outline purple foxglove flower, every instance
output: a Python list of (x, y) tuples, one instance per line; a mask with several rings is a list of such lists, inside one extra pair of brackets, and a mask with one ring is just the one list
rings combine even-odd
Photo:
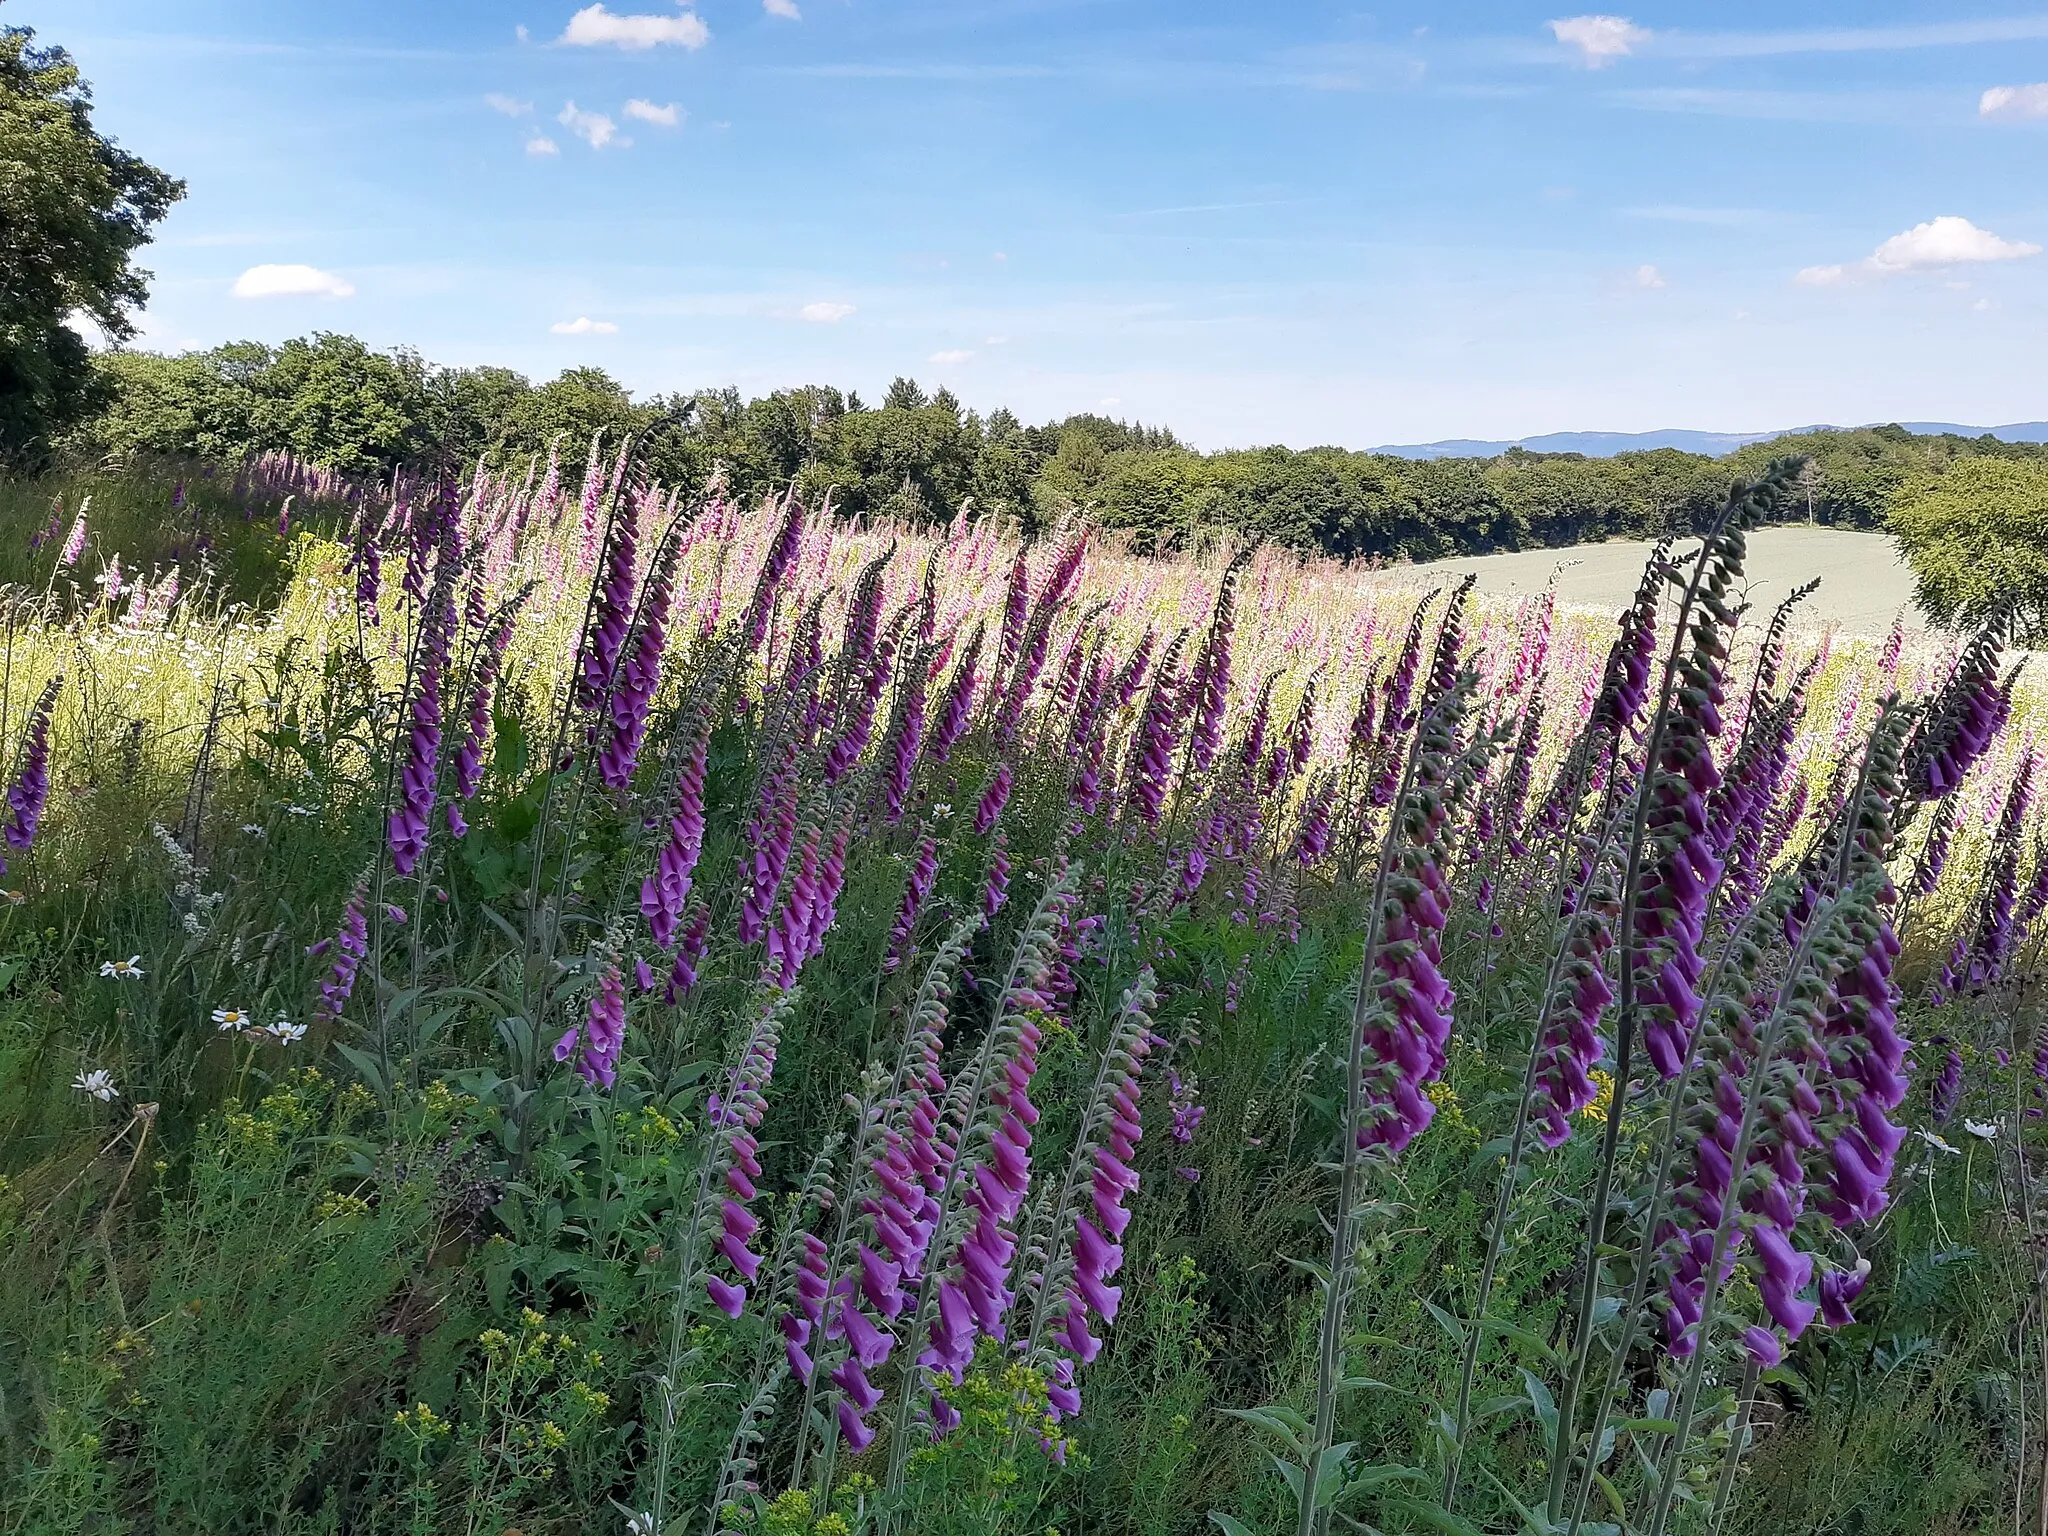
[(601, 571), (590, 600), (588, 626), (582, 638), (574, 667), (577, 702), (580, 708), (597, 713), (606, 709), (632, 622), (635, 604), (638, 551), (640, 499), (630, 494), (617, 500), (606, 538)]
[(945, 692), (927, 748), (928, 754), (935, 763), (945, 763), (969, 723), (975, 685), (975, 665), (983, 639), (983, 628), (978, 624), (954, 667), (952, 678)]
[(1011, 866), (1007, 853), (1006, 836), (998, 830), (992, 849), (985, 882), (982, 908), (985, 917), (992, 920), (1004, 905), (1007, 897)]
[(714, 1272), (706, 1273), (705, 1285), (714, 1303), (730, 1317), (738, 1317), (744, 1307), (748, 1288), (759, 1272), (760, 1260), (748, 1245), (760, 1225), (740, 1192), (757, 1184), (762, 1175), (755, 1132), (765, 1115), (765, 1095), (773, 1074), (786, 1002), (778, 1000), (765, 1012), (750, 1035), (738, 1061), (726, 1077), (724, 1094), (714, 1092), (707, 1100), (705, 1120), (714, 1137), (714, 1167), (724, 1172), (729, 1193), (721, 1204), (718, 1234), (711, 1245), (738, 1279), (730, 1282)]
[(368, 956), (367, 908), (368, 896), (368, 877), (359, 879), (343, 911), (339, 930), (333, 942), (335, 955), (329, 979), (321, 984), (319, 1002), (316, 1007), (316, 1019), (329, 1023), (340, 1017), (351, 995), (361, 962)]
[(611, 733), (598, 757), (599, 776), (608, 789), (622, 793), (630, 784), (645, 735), (649, 712), (660, 681), (662, 662), (667, 643), (667, 622), (673, 598), (680, 540), (672, 535), (661, 542), (645, 584), (631, 650), (615, 674), (608, 701)]
[(889, 735), (882, 752), (884, 766), (881, 781), (885, 819), (891, 826), (900, 821), (909, 793), (925, 730), (927, 673), (921, 654), (913, 658), (896, 692)]
[(460, 809), (473, 799), (481, 783), (484, 748), (491, 732), (495, 694), (519, 606), (523, 606), (523, 596), (498, 619), (479, 649), (474, 666), (466, 731), (456, 754), (454, 787), (446, 810), (451, 834), (460, 838), (468, 830)]
[[(47, 683), (30, 714), (19, 753), (16, 777), (6, 795), (9, 817), (4, 827), (4, 841), (8, 848), (20, 853), (31, 846), (47, 803), (49, 787), (50, 728), (55, 701), (63, 679), (55, 677)], [(0, 872), (6, 868), (5, 858), (0, 858)]]
[(1156, 636), (1154, 631), (1148, 627), (1125, 665), (1115, 676), (1110, 691), (1110, 707), (1113, 712), (1127, 708), (1136, 700), (1148, 677)]
[(880, 643), (866, 664), (848, 706), (848, 718), (828, 752), (824, 767), (827, 785), (839, 783), (858, 761), (869, 740), (881, 693), (890, 675), (896, 643), (894, 633)]
[(430, 821), (438, 790), (442, 728), (442, 690), (452, 638), (454, 594), (452, 562), (444, 560), (435, 577), (419, 635), (407, 751), (398, 788), (398, 802), (388, 817), (388, 837), (394, 870), (401, 876), (411, 876), (427, 846)]
[(1332, 804), (1338, 784), (1337, 776), (1327, 772), (1318, 775), (1311, 783), (1303, 800), (1291, 854), (1296, 863), (1305, 868), (1313, 865), (1328, 852), (1332, 827)]
[(1006, 589), (995, 672), (999, 678), (1007, 673), (1021, 649), (1024, 640), (1029, 598), (1027, 552), (1021, 548), (1014, 558)]
[(1013, 781), (1013, 771), (1007, 762), (998, 765), (977, 805), (973, 820), (973, 830), (978, 835), (986, 835), (993, 829), (1007, 802)]
[(889, 935), (888, 947), (883, 967), (885, 972), (895, 971), (908, 956), (918, 920), (934, 883), (938, 866), (938, 845), (930, 835), (922, 837), (907, 880), (905, 891)]
[(615, 1082), (617, 1057), (624, 1042), (626, 1002), (622, 972), (616, 959), (607, 959), (581, 1025), (564, 1034), (553, 1049), (554, 1060), (565, 1061), (574, 1053), (576, 1070), (589, 1086), (610, 1090)]
[(708, 940), (711, 912), (707, 905), (698, 903), (684, 929), (676, 949), (674, 961), (664, 994), (664, 1002), (674, 1005), (696, 985), (697, 967), (701, 962)]
[(57, 564), (59, 569), (68, 569), (75, 565), (82, 554), (87, 540), (87, 513), (82, 509), (74, 519), (61, 550)]
[(1153, 684), (1137, 725), (1125, 774), (1125, 809), (1153, 827), (1159, 824), (1187, 694), (1179, 674), (1178, 657), (1187, 635), (1184, 630), (1171, 642), (1155, 673)]
[(1220, 582), (1211, 623), (1195, 661), (1188, 684), (1193, 717), (1190, 740), (1191, 761), (1198, 772), (1208, 772), (1222, 743), (1222, 725), (1231, 685), (1232, 642), (1234, 631), (1234, 598), (1238, 564), (1233, 561)]
[(1945, 1054), (1939, 1071), (1929, 1091), (1930, 1114), (1936, 1125), (1945, 1125), (1953, 1118), (1960, 1100), (1962, 1071), (1962, 1059), (1959, 1051), (1951, 1047)]
[(804, 530), (804, 510), (791, 493), (784, 498), (781, 522), (767, 552), (753, 592), (741, 621), (741, 635), (744, 648), (750, 653), (758, 649), (768, 630), (769, 622), (780, 587), (800, 549)]
[(799, 779), (793, 742), (782, 746), (780, 762), (762, 776), (755, 813), (743, 829), (750, 851), (746, 871), (752, 881), (743, 898), (737, 934), (743, 943), (754, 943), (766, 936), (769, 916), (792, 849), (797, 826)]
[(708, 724), (698, 731), (679, 771), (668, 826), (668, 836), (656, 858), (655, 871), (642, 881), (640, 907), (654, 942), (665, 952), (674, 949), (676, 931), (692, 888), (694, 871), (701, 853), (705, 827), (703, 800), (709, 735)]

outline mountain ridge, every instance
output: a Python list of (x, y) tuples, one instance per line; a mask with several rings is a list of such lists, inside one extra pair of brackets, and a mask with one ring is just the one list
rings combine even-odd
[[(1448, 439), (1419, 444), (1383, 445), (1374, 452), (1421, 460), (1460, 457), (1493, 457), (1518, 447), (1535, 453), (1576, 453), (1591, 457), (1610, 457), (1622, 453), (1669, 448), (1716, 457), (1750, 444), (1808, 432), (1848, 429), (1826, 424), (1812, 425), (1752, 433), (1722, 433), (1676, 428), (1633, 433), (1592, 431), (1555, 432), (1508, 440)], [(1901, 422), (1895, 424), (1918, 435), (1952, 434), (1973, 437), (1990, 435), (2012, 443), (2048, 443), (2048, 420), (1983, 427), (1937, 422)]]

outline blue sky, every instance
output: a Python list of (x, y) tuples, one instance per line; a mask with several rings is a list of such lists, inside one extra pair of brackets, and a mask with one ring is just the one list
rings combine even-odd
[(1985, 424), (2048, 417), (2048, 11), (1943, 3), (1721, 4), (1595, 14), (1507, 3), (1347, 5), (1314, 0), (968, 0), (516, 0), (6, 0), (0, 18), (70, 47), (95, 85), (101, 126), (191, 184), (146, 257), (156, 276), (146, 343), (169, 349), (335, 328), (451, 363), (504, 363), (540, 378), (577, 362), (604, 365), (637, 390), (833, 382), (873, 397), (898, 373), (1037, 420), (1088, 408), (1170, 424), (1201, 445), (1373, 443), (1580, 429), (1755, 429), (1824, 421), (1939, 419)]

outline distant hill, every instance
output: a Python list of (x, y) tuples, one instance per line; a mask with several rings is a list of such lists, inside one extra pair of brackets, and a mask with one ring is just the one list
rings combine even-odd
[[(1718, 433), (1686, 429), (1666, 429), (1637, 433), (1605, 432), (1555, 432), (1514, 440), (1453, 439), (1421, 444), (1382, 446), (1377, 452), (1415, 459), (1459, 457), (1492, 457), (1517, 447), (1535, 453), (1575, 453), (1597, 458), (1668, 447), (1714, 457), (1753, 443), (1806, 432), (1837, 429), (1824, 424), (1754, 433)], [(1947, 434), (1976, 437), (1988, 434), (2006, 442), (2048, 443), (2048, 422), (2024, 422), (1988, 428), (1937, 422), (1899, 422), (1909, 432), (1926, 435)]]

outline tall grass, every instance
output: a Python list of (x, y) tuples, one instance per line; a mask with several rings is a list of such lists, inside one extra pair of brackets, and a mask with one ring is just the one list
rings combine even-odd
[(2038, 1507), (2048, 1406), (2035, 1261), (2039, 918), (2048, 883), (2031, 796), (2037, 703), (2004, 669), (2000, 641), (1815, 639), (1741, 611), (1746, 531), (1773, 514), (1793, 465), (1737, 489), (1705, 542), (1663, 551), (1626, 617), (1368, 588), (1342, 567), (1247, 549), (1143, 561), (1073, 525), (1030, 547), (966, 516), (938, 528), (845, 525), (793, 501), (688, 503), (638, 479), (630, 446), (459, 485), (342, 486), (286, 464), (237, 482), (169, 469), (0, 488), (11, 837), (0, 931), (0, 1234), (0, 1527), (13, 1530), (1040, 1532), (1965, 1530)]

